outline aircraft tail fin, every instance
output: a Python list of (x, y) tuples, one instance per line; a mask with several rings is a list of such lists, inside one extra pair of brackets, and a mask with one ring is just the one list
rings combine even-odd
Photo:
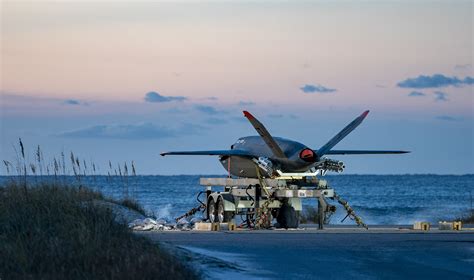
[(282, 150), (278, 145), (274, 139), (267, 130), (262, 123), (261, 123), (251, 114), (247, 111), (243, 111), (244, 115), (263, 139), (264, 141), (271, 150), (276, 157), (281, 158), (287, 158), (287, 157)]
[(343, 129), (330, 140), (322, 147), (318, 150), (317, 151), (317, 155), (320, 157), (327, 153), (337, 144), (351, 132), (358, 126), (359, 126), (368, 114), (370, 110), (368, 110), (364, 112), (350, 123)]

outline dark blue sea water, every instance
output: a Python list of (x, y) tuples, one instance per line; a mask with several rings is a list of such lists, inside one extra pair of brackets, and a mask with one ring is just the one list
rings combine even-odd
[[(342, 198), (346, 199), (367, 224), (407, 224), (423, 220), (434, 222), (444, 219), (452, 219), (468, 213), (474, 196), (474, 175), (464, 175), (460, 176), (450, 175), (334, 175), (324, 177)], [(196, 196), (203, 188), (199, 183), (199, 177), (218, 177), (216, 176), (131, 176), (126, 180), (119, 177), (95, 176), (81, 177), (81, 183), (101, 191), (106, 195), (118, 198), (128, 195), (138, 200), (151, 213), (158, 217), (173, 218), (198, 205), (196, 201)], [(337, 206), (337, 210), (331, 219), (331, 224), (338, 224), (345, 215), (344, 209), (336, 202), (329, 202)], [(316, 200), (306, 199), (303, 204), (316, 205)], [(0, 178), (0, 184), (12, 178), (4, 176)], [(73, 181), (78, 185), (73, 176), (59, 179)], [(39, 179), (31, 176), (29, 180), (34, 181)], [(352, 223), (346, 219), (346, 223)]]

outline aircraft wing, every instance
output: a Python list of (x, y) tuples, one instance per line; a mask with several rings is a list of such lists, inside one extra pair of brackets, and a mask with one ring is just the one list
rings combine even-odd
[(232, 156), (240, 156), (255, 157), (255, 155), (253, 155), (246, 151), (234, 149), (232, 150), (218, 150), (198, 151), (180, 151), (166, 152), (160, 153), (161, 156), (172, 155), (220, 155), (225, 156), (223, 155)]
[(353, 155), (372, 154), (399, 154), (410, 153), (409, 151), (391, 150), (330, 150), (324, 154), (329, 155)]

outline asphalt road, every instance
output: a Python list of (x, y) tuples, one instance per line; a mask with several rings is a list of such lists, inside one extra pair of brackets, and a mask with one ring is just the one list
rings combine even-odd
[(368, 231), (354, 228), (332, 228), (321, 231), (312, 229), (287, 231), (281, 230), (227, 232), (144, 232), (138, 233), (171, 248), (177, 248), (175, 252), (184, 256), (208, 278), (247, 279), (383, 279), (474, 279), (474, 231), (452, 232), (433, 230), (429, 232), (419, 232), (379, 227)]

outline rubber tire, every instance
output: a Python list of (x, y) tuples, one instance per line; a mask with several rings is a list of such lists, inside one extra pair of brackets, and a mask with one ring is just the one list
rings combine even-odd
[[(216, 205), (214, 201), (214, 199), (210, 198), (208, 202), (207, 209), (207, 213), (209, 222), (214, 223), (218, 221), (216, 221), (217, 217), (217, 209)], [(214, 220), (211, 219), (211, 214), (215, 215), (214, 216)], [(209, 209), (210, 210), (213, 210), (214, 213), (210, 213)]]
[(222, 209), (224, 209), (224, 203), (222, 198), (220, 197), (218, 200), (216, 210), (216, 217), (218, 221), (218, 222), (223, 223), (230, 222), (234, 216), (234, 213), (230, 211), (227, 211), (223, 210), (224, 214), (223, 212), (223, 219), (221, 222), (219, 219), (219, 214), (218, 216), (219, 210), (219, 208), (222, 207)]
[(299, 216), (296, 210), (290, 205), (286, 203), (284, 203), (279, 210), (278, 213), (277, 221), (280, 227), (288, 229), (289, 228), (298, 228), (299, 224)]

